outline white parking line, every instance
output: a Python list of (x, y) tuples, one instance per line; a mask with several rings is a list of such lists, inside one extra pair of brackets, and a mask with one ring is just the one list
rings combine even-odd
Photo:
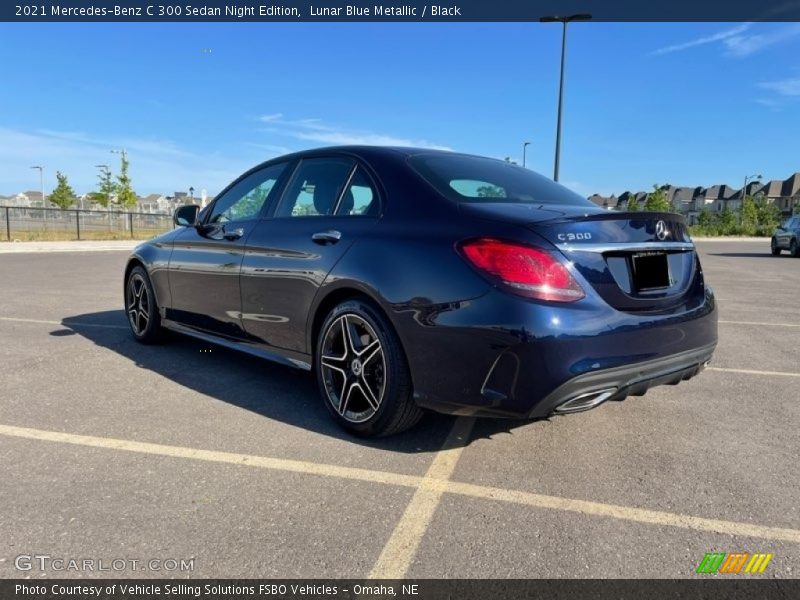
[(708, 367), (705, 369), (709, 371), (724, 372), (745, 374), (767, 376), (797, 377), (800, 377), (800, 373), (776, 371), (768, 371), (745, 369), (714, 367)]
[(69, 322), (49, 320), (44, 320), (9, 317), (0, 317), (0, 321), (15, 322), (40, 324), (55, 325), (63, 326), (68, 328), (79, 327), (99, 328), (120, 329), (128, 329), (128, 327), (123, 325), (101, 324), (77, 322)]
[[(453, 437), (463, 435), (465, 430), (451, 432), (451, 451), (446, 449), (439, 460), (435, 460), (425, 477), (310, 462), (207, 450), (26, 428), (0, 424), (0, 435), (11, 437), (133, 452), (161, 456), (234, 464), (243, 466), (355, 480), (453, 493), (468, 497), (492, 500), (548, 509), (684, 529), (791, 542), (800, 544), (800, 530), (765, 526), (756, 524), (697, 517), (689, 515), (525, 492), (458, 482), (449, 480), (460, 450)], [(409, 552), (405, 550), (394, 556), (408, 556)], [(467, 427), (468, 423), (463, 421), (458, 427)], [(402, 566), (399, 561), (393, 564)]]
[(459, 417), (455, 423), (442, 448), (437, 454), (375, 564), (369, 575), (369, 579), (400, 579), (404, 577), (428, 528), (445, 490), (445, 485), (454, 470), (461, 453), (466, 445), (474, 423), (474, 418)]
[(732, 535), (790, 541), (796, 543), (800, 542), (800, 530), (771, 527), (753, 524), (698, 517), (667, 512), (552, 496), (456, 482), (449, 482), (447, 488), (448, 492), (469, 496), (524, 505), (539, 508), (550, 509), (618, 519), (648, 524), (677, 527), (694, 530)]
[(232, 464), (292, 472), (411, 487), (418, 487), (423, 477), (379, 471), (293, 460), (166, 445), (111, 438), (81, 435), (13, 426), (0, 424), (0, 435), (98, 448), (112, 449), (145, 454)]
[(800, 327), (800, 323), (784, 323), (764, 322), (746, 321), (724, 320), (717, 321), (722, 324), (752, 325), (759, 326), (766, 326), (789, 327)]

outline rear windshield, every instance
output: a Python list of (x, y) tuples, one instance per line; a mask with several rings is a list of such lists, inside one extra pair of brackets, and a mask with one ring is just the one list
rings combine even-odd
[(481, 203), (503, 203), (591, 205), (590, 201), (552, 181), (532, 171), (508, 162), (492, 159), (472, 156), (439, 154), (421, 154), (410, 157), (409, 162), (411, 166), (442, 194), (456, 202)]

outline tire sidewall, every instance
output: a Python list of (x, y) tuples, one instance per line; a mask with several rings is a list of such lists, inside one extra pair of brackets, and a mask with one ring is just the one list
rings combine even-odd
[[(401, 395), (409, 393), (410, 381), (405, 357), (402, 352), (397, 336), (387, 319), (369, 304), (360, 300), (348, 300), (336, 306), (328, 315), (321, 326), (316, 342), (314, 358), (314, 371), (322, 401), (333, 418), (340, 426), (357, 435), (364, 436), (379, 436), (393, 416), (397, 403), (405, 400)], [(341, 416), (331, 403), (325, 386), (320, 359), (325, 336), (332, 323), (344, 314), (353, 314), (363, 319), (371, 326), (380, 342), (384, 354), (386, 379), (384, 395), (377, 412), (364, 422), (354, 423)]]

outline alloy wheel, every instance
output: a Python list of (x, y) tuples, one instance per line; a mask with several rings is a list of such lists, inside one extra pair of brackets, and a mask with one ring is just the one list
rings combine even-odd
[(372, 326), (360, 316), (350, 313), (346, 313), (333, 320), (324, 335), (320, 361), (323, 383), (328, 401), (340, 416), (352, 423), (361, 423), (373, 417), (380, 407), (385, 393), (386, 383), (386, 366), (384, 352), (380, 340)]
[(142, 275), (138, 273), (134, 273), (130, 278), (128, 284), (126, 298), (126, 307), (129, 320), (132, 330), (136, 336), (142, 336), (146, 331), (149, 323), (151, 302), (147, 285)]

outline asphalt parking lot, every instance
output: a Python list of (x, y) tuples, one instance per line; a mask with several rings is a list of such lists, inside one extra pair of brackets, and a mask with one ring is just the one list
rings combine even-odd
[[(0, 545), (0, 577), (134, 576), (139, 577), (635, 577), (691, 577), (706, 552), (769, 552), (775, 555), (762, 577), (800, 576), (800, 361), (797, 350), (800, 333), (800, 259), (770, 257), (766, 243), (726, 241), (699, 243), (706, 277), (716, 291), (720, 306), (720, 342), (712, 367), (693, 380), (580, 414), (531, 423), (428, 416), (416, 430), (387, 440), (363, 441), (346, 436), (331, 423), (308, 375), (178, 336), (163, 346), (143, 347), (131, 340), (121, 306), (121, 276), (127, 252), (0, 254)], [(16, 569), (19, 555), (104, 560), (194, 559), (191, 573), (127, 566), (111, 573)]]

